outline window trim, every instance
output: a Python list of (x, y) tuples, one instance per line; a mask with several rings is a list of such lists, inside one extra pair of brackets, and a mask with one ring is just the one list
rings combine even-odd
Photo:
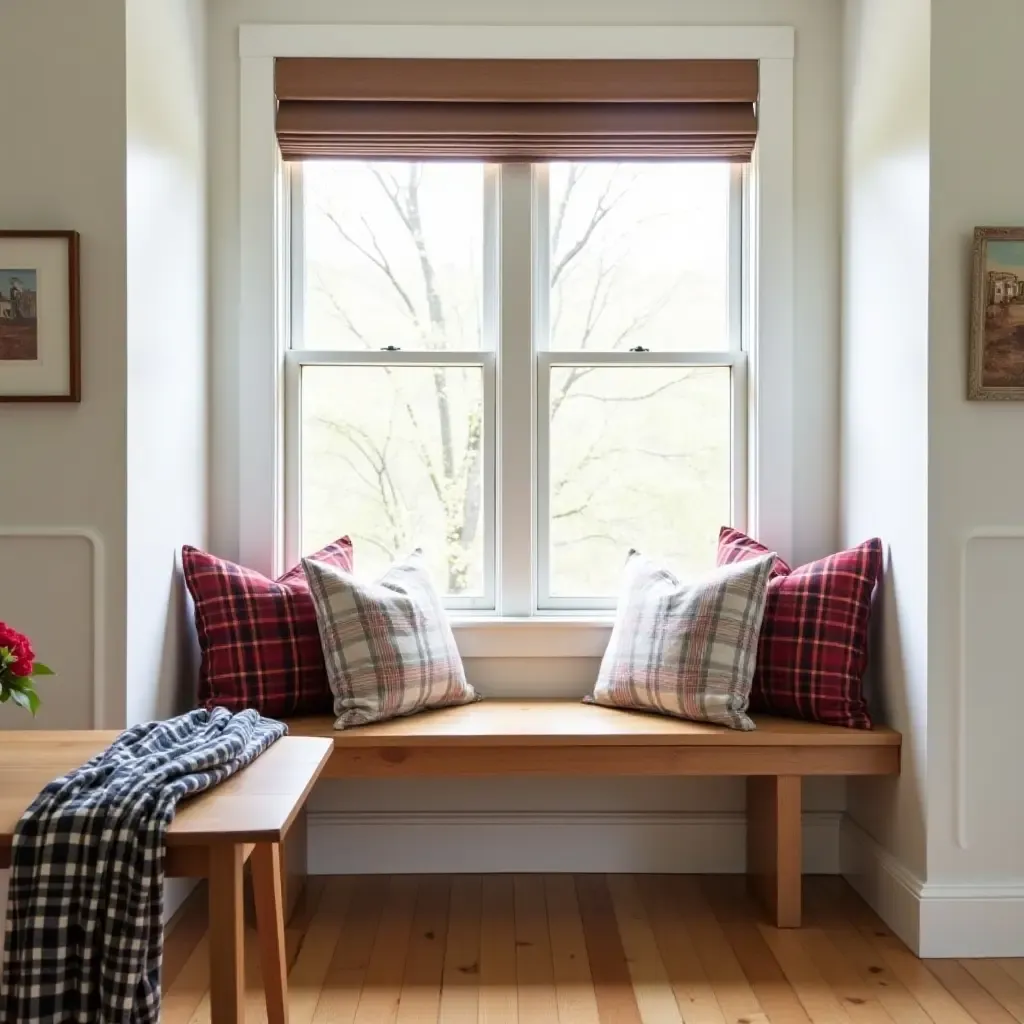
[[(287, 297), (279, 283), (287, 264), (287, 183), (274, 132), (274, 56), (591, 57), (597, 58), (748, 57), (760, 59), (759, 133), (746, 201), (750, 229), (744, 241), (750, 302), (745, 312), (745, 336), (756, 339), (748, 361), (748, 528), (785, 555), (793, 552), (793, 253), (793, 83), (794, 29), (780, 26), (378, 26), (336, 25), (243, 25), (240, 30), (239, 289), (241, 296), (235, 352), (238, 369), (238, 558), (252, 567), (272, 574), (282, 567), (285, 355), (290, 328)], [(501, 616), (515, 615), (515, 609), (502, 607)]]

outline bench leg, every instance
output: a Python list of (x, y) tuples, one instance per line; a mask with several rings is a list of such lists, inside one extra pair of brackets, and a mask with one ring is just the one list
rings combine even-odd
[(252, 875), (262, 973), (267, 1009), (268, 1024), (287, 1024), (287, 956), (285, 943), (281, 848), (279, 844), (257, 843), (251, 853)]
[(307, 875), (307, 818), (305, 809), (303, 808), (287, 833), (282, 847), (284, 916), (286, 922), (291, 920), (297, 908), (304, 891)]
[(210, 846), (208, 868), (209, 908), (210, 992), (211, 1020), (219, 1024), (243, 1024), (245, 1014), (244, 991), (244, 924), (243, 879), (244, 855), (241, 845), (217, 844)]
[(801, 925), (802, 838), (801, 833), (801, 778), (797, 776), (751, 776), (747, 782), (747, 871), (750, 884), (767, 908), (775, 925), (780, 928), (795, 928)]

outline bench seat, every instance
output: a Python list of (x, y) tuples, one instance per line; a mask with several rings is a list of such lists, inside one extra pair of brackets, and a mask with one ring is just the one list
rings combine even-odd
[(387, 778), (477, 776), (694, 776), (747, 776), (747, 869), (779, 927), (797, 927), (800, 922), (801, 836), (801, 777), (806, 776), (897, 775), (900, 767), (900, 734), (883, 726), (867, 731), (755, 715), (756, 731), (742, 732), (639, 712), (626, 712), (569, 701), (489, 700), (343, 731), (333, 729), (333, 717), (296, 718), (288, 722), (291, 735), (334, 737), (334, 749), (323, 776), (337, 778)]

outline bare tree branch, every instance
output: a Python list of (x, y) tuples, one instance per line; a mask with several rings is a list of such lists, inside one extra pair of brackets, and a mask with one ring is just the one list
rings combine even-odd
[[(411, 298), (397, 278), (389, 261), (384, 256), (374, 238), (374, 252), (368, 249), (353, 237), (330, 210), (323, 208), (322, 212), (346, 242), (350, 245), (383, 274), (398, 296), (407, 314), (419, 328), (420, 326), (419, 317)], [(363, 223), (370, 229), (363, 218)]]
[(370, 343), (363, 333), (356, 325), (345, 307), (338, 301), (337, 297), (331, 289), (327, 287), (318, 272), (316, 278), (319, 288), (327, 298), (333, 309), (354, 337), (363, 343), (364, 347), (370, 349)]
[(606, 205), (611, 186), (611, 181), (604, 188), (589, 222), (581, 235), (555, 263), (551, 272), (551, 283), (553, 287), (573, 260), (584, 248), (590, 240), (595, 230), (605, 218), (613, 209), (618, 199), (614, 200), (610, 205)]
[(614, 402), (618, 403), (644, 401), (651, 398), (671, 388), (688, 377), (684, 376), (673, 379), (641, 395), (621, 396), (598, 395), (584, 392), (577, 392), (567, 397), (574, 398), (588, 399), (600, 402)]
[(571, 539), (554, 542), (554, 547), (563, 548), (583, 542), (591, 540), (604, 540), (618, 545), (620, 539), (608, 533), (588, 533)]
[(404, 542), (405, 531), (402, 522), (402, 505), (398, 489), (391, 474), (388, 458), (388, 450), (393, 438), (394, 420), (392, 415), (383, 447), (378, 447), (369, 434), (349, 423), (340, 423), (320, 417), (319, 421), (329, 429), (343, 436), (362, 457), (369, 466), (376, 479), (376, 485), (370, 482), (356, 467), (354, 460), (342, 455), (360, 479), (379, 494), (384, 514), (391, 528), (393, 548), (396, 552)]
[[(628, 183), (613, 195), (612, 189), (619, 174), (611, 174), (606, 182), (598, 199), (588, 224), (580, 236), (554, 264), (551, 275), (552, 288), (575, 258), (588, 244), (596, 229), (626, 195), (635, 175), (631, 177)], [(558, 217), (564, 220), (565, 210), (560, 207)], [(569, 192), (567, 188), (564, 204), (568, 206)], [(574, 187), (579, 181), (579, 176), (573, 181)], [(558, 228), (561, 233), (561, 223)]]
[(576, 163), (571, 163), (569, 169), (565, 189), (561, 197), (552, 226), (551, 245), (551, 252), (558, 252), (566, 215), (572, 194), (582, 174), (582, 169), (586, 166)]

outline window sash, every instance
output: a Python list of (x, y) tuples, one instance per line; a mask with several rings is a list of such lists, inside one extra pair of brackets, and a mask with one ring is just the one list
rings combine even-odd
[(301, 163), (289, 166), (291, 273), (290, 349), (285, 353), (284, 549), (288, 565), (299, 560), (301, 485), (301, 370), (303, 365), (480, 366), (483, 376), (485, 441), (483, 470), (484, 594), (476, 597), (446, 597), (447, 608), (510, 617), (614, 609), (615, 598), (552, 597), (550, 586), (550, 374), (555, 366), (726, 366), (731, 368), (731, 522), (745, 530), (748, 505), (748, 294), (746, 213), (748, 171), (734, 164), (731, 177), (729, 245), (729, 349), (707, 352), (548, 351), (550, 287), (548, 168), (543, 164), (512, 163), (485, 167), (482, 349), (467, 351), (314, 350), (302, 348), (306, 281), (303, 244), (304, 216)]
[(493, 611), (496, 607), (495, 511), (496, 421), (496, 358), (493, 352), (344, 351), (292, 349), (285, 353), (284, 437), (285, 441), (284, 519), (285, 539), (284, 547), (287, 564), (295, 564), (300, 558), (302, 474), (302, 369), (307, 366), (345, 366), (418, 367), (451, 366), (480, 368), (482, 376), (483, 410), (483, 449), (482, 470), (483, 592), (476, 596), (445, 596), (445, 607), (458, 610)]
[(621, 367), (632, 369), (643, 367), (685, 368), (690, 367), (726, 367), (730, 368), (731, 414), (730, 447), (730, 503), (732, 524), (743, 530), (746, 524), (746, 393), (747, 361), (744, 352), (631, 353), (625, 352), (585, 353), (560, 351), (539, 353), (537, 357), (536, 382), (537, 408), (537, 462), (535, 478), (537, 513), (537, 525), (534, 552), (537, 568), (538, 587), (536, 612), (560, 612), (615, 609), (616, 596), (600, 597), (554, 596), (551, 589), (551, 445), (550, 390), (551, 370), (556, 367)]

